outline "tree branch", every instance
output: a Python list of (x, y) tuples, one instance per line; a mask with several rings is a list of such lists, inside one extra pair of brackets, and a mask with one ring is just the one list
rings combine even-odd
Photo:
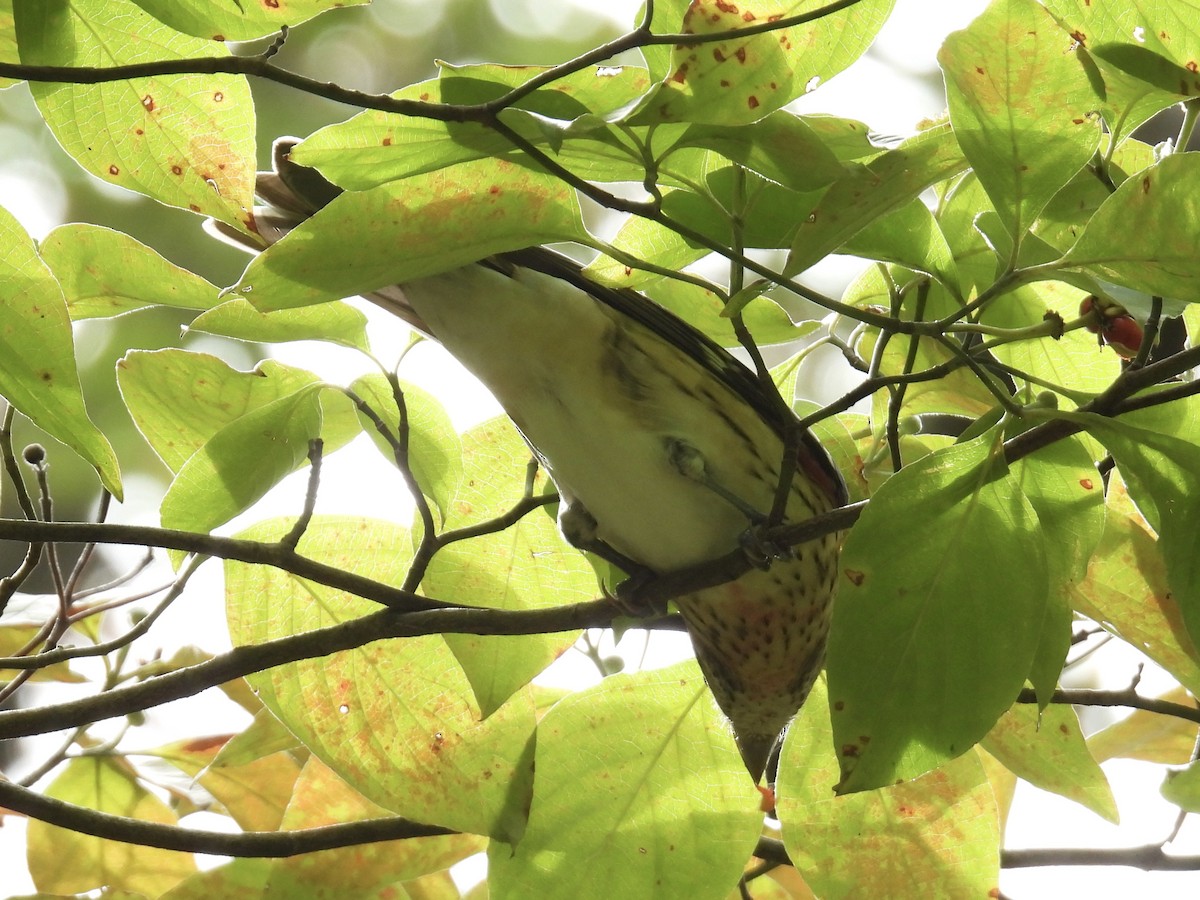
[(393, 817), (289, 831), (230, 833), (186, 828), (156, 823), (95, 811), (49, 798), (39, 793), (0, 779), (0, 806), (28, 816), (75, 832), (138, 845), (178, 851), (230, 856), (276, 858), (381, 841), (455, 834), (452, 830)]
[[(1051, 698), (1051, 703), (1092, 707), (1127, 707), (1179, 718), (1200, 724), (1200, 708), (1161, 699), (1144, 697), (1136, 693), (1133, 687), (1119, 690), (1100, 690), (1084, 689), (1056, 690)], [(1035, 690), (1023, 688), (1017, 698), (1017, 702), (1025, 704), (1035, 704), (1039, 702)]]
[(360, 647), (378, 640), (442, 633), (497, 634), (536, 634), (578, 630), (590, 627), (608, 627), (620, 612), (612, 601), (605, 599), (570, 606), (535, 610), (502, 610), (456, 607), (400, 613), (385, 609), (348, 622), (258, 644), (239, 647), (204, 662), (136, 684), (71, 702), (0, 712), (0, 740), (60, 730), (128, 714), (197, 694), (219, 684), (284, 664)]
[(101, 523), (52, 522), (31, 521), (0, 518), (0, 540), (70, 543), (99, 543), (146, 546), (177, 550), (224, 559), (271, 566), (323, 585), (346, 591), (398, 611), (411, 611), (453, 607), (449, 603), (421, 596), (321, 563), (298, 554), (282, 543), (266, 543), (162, 528)]
[(1001, 866), (1008, 869), (1048, 866), (1121, 866), (1137, 868), (1146, 871), (1200, 871), (1200, 855), (1187, 855), (1174, 856), (1166, 853), (1161, 845), (1152, 844), (1137, 847), (1121, 848), (1041, 848), (1010, 850), (1001, 850)]

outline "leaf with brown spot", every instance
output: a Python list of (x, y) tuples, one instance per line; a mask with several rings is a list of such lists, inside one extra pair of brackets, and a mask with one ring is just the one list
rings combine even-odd
[[(681, 43), (671, 48), (649, 47), (643, 49), (658, 84), (626, 119), (632, 125), (656, 125), (668, 122), (692, 122), (730, 125), (750, 123), (804, 95), (810, 83), (826, 81), (858, 58), (866, 50), (891, 11), (893, 0), (866, 0), (852, 7), (804, 24), (707, 44)], [(800, 0), (750, 0), (741, 4), (718, 0), (671, 0), (655, 5), (653, 25), (655, 31), (706, 35), (761, 25), (767, 21), (814, 10), (823, 4)]]
[(33, 242), (10, 212), (0, 207), (0, 394), (45, 432), (70, 447), (96, 469), (103, 485), (120, 500), (122, 491), (118, 461), (109, 442), (87, 415), (78, 373), (71, 324), (62, 290), (46, 265), (38, 256)]
[[(255, 162), (253, 103), (245, 77), (224, 74), (167, 75), (95, 84), (31, 83), (31, 91), (46, 122), (62, 146), (88, 172), (169, 205), (201, 212), (237, 227), (252, 204)], [(49, 4), (34, 0), (15, 0), (13, 5), (23, 64), (95, 67), (228, 55), (222, 44), (181, 34), (149, 15), (130, 0), (74, 0), (69, 4)], [(162, 160), (182, 157), (187, 164), (182, 179), (164, 170)], [(220, 174), (206, 180), (197, 173), (222, 165)], [(213, 103), (214, 91), (222, 94), (225, 102)]]
[(785, 738), (777, 783), (777, 810), (786, 849), (805, 880), (820, 897), (915, 897), (935, 884), (940, 897), (979, 897), (997, 881), (1000, 835), (998, 803), (976, 755), (969, 753), (914, 781), (844, 796), (835, 796), (831, 788), (839, 776), (836, 761), (830, 752), (832, 740), (825, 682), (819, 680)]

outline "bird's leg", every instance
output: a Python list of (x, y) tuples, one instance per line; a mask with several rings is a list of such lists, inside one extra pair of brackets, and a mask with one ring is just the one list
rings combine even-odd
[(588, 510), (575, 498), (560, 490), (560, 504), (558, 518), (558, 526), (565, 539), (573, 546), (593, 554), (613, 566), (623, 571), (628, 577), (617, 585), (615, 592), (606, 594), (629, 616), (637, 618), (660, 616), (666, 614), (666, 604), (662, 602), (646, 602), (638, 597), (640, 587), (656, 575), (652, 570), (621, 553), (598, 537), (598, 523)]
[(684, 477), (706, 488), (730, 504), (748, 519), (749, 525), (739, 538), (739, 542), (748, 559), (756, 568), (767, 569), (775, 560), (793, 558), (791, 547), (777, 545), (766, 537), (765, 530), (768, 526), (768, 517), (743, 499), (712, 479), (708, 473), (705, 457), (696, 447), (679, 438), (666, 438), (665, 444), (669, 460), (674, 468)]

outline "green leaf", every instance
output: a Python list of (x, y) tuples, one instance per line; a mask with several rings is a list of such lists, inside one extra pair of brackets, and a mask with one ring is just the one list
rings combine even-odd
[(261, 311), (291, 308), (346, 297), (452, 269), (500, 252), (558, 240), (588, 240), (574, 191), (554, 177), (502, 161), (487, 159), (381, 186), (361, 193), (344, 193), (251, 262), (235, 289)]
[[(507, 529), (446, 546), (435, 555), (421, 584), (425, 593), (457, 603), (503, 609), (536, 609), (586, 601), (599, 595), (595, 575), (582, 554), (565, 544), (552, 517), (543, 509), (535, 509)], [(462, 461), (465, 467), (448, 506), (447, 528), (474, 526), (507, 512), (523, 495), (531, 451), (506, 417), (497, 417), (474, 428), (463, 436)], [(579, 632), (517, 636), (446, 634), (446, 642), (465, 671), (484, 715), (492, 715), (505, 701), (574, 644)]]
[(0, 395), (46, 433), (66, 444), (96, 469), (103, 486), (119, 500), (123, 494), (117, 457), (104, 434), (93, 424), (86, 411), (76, 364), (72, 330), (62, 291), (52, 274), (38, 257), (33, 242), (9, 211), (0, 207)]
[[(1109, 58), (1111, 52), (1120, 49), (1126, 54), (1128, 71), (1153, 77), (1151, 72), (1142, 67), (1148, 62), (1147, 55), (1170, 61), (1194, 75), (1188, 64), (1200, 57), (1200, 31), (1195, 0), (1131, 0), (1119, 4), (1083, 2), (1079, 0), (1044, 0), (1045, 5), (1082, 44), (1102, 58)], [(1119, 54), (1114, 63), (1121, 61)]]
[[(365, 190), (473, 160), (516, 155), (512, 142), (492, 128), (473, 122), (447, 122), (421, 117), (401, 119), (391, 113), (368, 110), (340, 123), (325, 127), (304, 140), (291, 154), (297, 163), (318, 168), (325, 177), (347, 190)], [(650, 84), (645, 68), (609, 66), (585, 69), (562, 77), (522, 98), (515, 109), (506, 110), (503, 120), (524, 138), (544, 148), (560, 162), (586, 176), (600, 180), (643, 180), (644, 172), (640, 157), (614, 129), (590, 129), (578, 134), (567, 127), (561, 148), (549, 148), (540, 122), (568, 123), (580, 118), (605, 116), (639, 97)], [(545, 71), (546, 67), (483, 65), (457, 67), (442, 63), (439, 77), (412, 85), (393, 94), (397, 99), (464, 105), (492, 102)]]
[[(400, 386), (403, 394), (408, 432), (408, 464), (423, 494), (431, 500), (446, 519), (450, 497), (458, 490), (463, 475), (462, 446), (449, 416), (437, 398), (417, 386), (402, 382)], [(351, 386), (351, 391), (368, 404), (388, 427), (392, 438), (396, 439), (399, 432), (400, 414), (391, 386), (382, 374), (373, 374), (357, 379)], [(395, 465), (395, 455), (392, 445), (379, 432), (374, 422), (359, 412), (359, 418), (363, 429), (388, 461)]]
[(1023, 458), (1012, 466), (1011, 475), (1036, 512), (1044, 539), (1048, 571), (1048, 599), (1039, 647), (1029, 677), (1044, 708), (1048, 704), (1057, 684), (1071, 641), (1072, 611), (1068, 601), (1068, 590), (1084, 582), (1090, 561), (1101, 539), (1105, 520), (1103, 486), (1087, 448), (1078, 437), (1070, 437), (1058, 441)]
[(556, 704), (539, 724), (533, 801), (527, 831), (515, 848), (493, 843), (489, 853), (489, 879), (493, 896), (550, 898), (671, 897), (722, 900), (733, 891), (758, 837), (762, 822), (759, 794), (743, 768), (727, 729), (694, 662), (688, 661), (663, 670), (608, 677), (599, 686), (573, 694)]
[(310, 441), (318, 437), (322, 430), (320, 386), (314, 386), (275, 401), (242, 416), (221, 430), (183, 464), (163, 499), (160, 510), (163, 527), (205, 533), (219, 526), (248, 508), (284, 477), (306, 464)]
[(245, 898), (261, 896), (267, 889), (275, 861), (267, 859), (235, 858), (230, 862), (205, 871), (197, 872), (163, 895), (159, 900), (241, 900)]
[(225, 302), (198, 316), (189, 326), (189, 330), (221, 335), (240, 340), (256, 342), (280, 342), (304, 340), (321, 340), (369, 352), (365, 314), (347, 303), (331, 302), (316, 306), (270, 312), (260, 312), (244, 299), (237, 298)]
[[(434, 635), (378, 642), (326, 657), (283, 665), (247, 677), (265, 703), (309, 749), (364, 796), (402, 816), (463, 831), (515, 841), (523, 827), (533, 769), (526, 749), (534, 728), (533, 702), (525, 690), (484, 721), (468, 682), (441, 636)], [(231, 638), (238, 646), (304, 632), (364, 615), (378, 608), (361, 598), (299, 579), (282, 570), (230, 562), (226, 564), (226, 602)], [(395, 586), (403, 582), (411, 557), (411, 535), (398, 525), (359, 518), (316, 517), (297, 546), (301, 555)], [(264, 541), (275, 541), (292, 526), (287, 519), (258, 524), (238, 537)], [(448, 777), (463, 789), (445, 790)]]
[[(972, 291), (979, 292), (991, 286), (1003, 270), (994, 247), (984, 237), (977, 226), (981, 219), (993, 213), (991, 202), (973, 170), (968, 170), (959, 177), (948, 180), (939, 186), (940, 198), (936, 211), (936, 218), (943, 234), (952, 250), (960, 278), (960, 289), (965, 296), (970, 296)], [(940, 316), (957, 310), (938, 310)], [(930, 301), (936, 299), (935, 291), (930, 292)]]
[[(1130, 714), (1089, 737), (1087, 746), (1098, 763), (1114, 758), (1128, 758), (1168, 765), (1182, 765), (1191, 761), (1196, 739), (1196, 725), (1181, 718), (1145, 710), (1134, 710)], [(1159, 699), (1191, 706), (1195, 701), (1184, 687), (1177, 686)]]
[(958, 141), (1010, 233), (1019, 243), (1035, 218), (1052, 196), (1086, 164), (1098, 147), (1100, 134), (1097, 118), (1088, 114), (1096, 106), (1096, 95), (1073, 49), (1073, 40), (1035, 0), (995, 0), (968, 28), (949, 35), (938, 56), (945, 77), (950, 114)]
[[(834, 149), (829, 146), (824, 135), (807, 118), (779, 110), (756, 122), (740, 125), (719, 124), (690, 126), (676, 142), (676, 146), (695, 146), (713, 150), (757, 173), (796, 191), (809, 192), (824, 188), (846, 172)], [(865, 126), (849, 120), (837, 120), (844, 124), (847, 133), (865, 137)], [(823, 131), (830, 123), (821, 123)]]
[(1124, 181), (1098, 209), (1076, 242), (1062, 259), (1062, 265), (1085, 272), (1137, 291), (1169, 298), (1190, 298), (1200, 293), (1200, 259), (1186, 223), (1200, 219), (1200, 154), (1177, 152)]
[[(703, 188), (665, 191), (662, 204), (664, 214), (717, 245), (729, 246), (736, 242), (745, 248), (783, 248), (789, 246), (798, 224), (820, 195), (816, 192), (801, 194), (755, 175), (728, 165), (714, 153), (708, 153), (696, 169), (693, 183), (702, 182)], [(682, 235), (672, 227), (641, 217), (633, 216), (626, 219), (611, 242), (612, 246), (635, 258), (651, 261), (659, 271), (633, 268), (620, 259), (601, 256), (587, 267), (588, 276), (616, 287), (639, 287), (662, 281), (661, 270), (680, 270), (709, 253), (707, 246)], [(729, 212), (739, 208), (739, 230), (735, 240)]]
[[(312, 373), (267, 359), (252, 371), (239, 371), (211, 355), (171, 348), (158, 351), (131, 351), (117, 363), (117, 377), (122, 397), (139, 430), (173, 474), (219, 432), (243, 416), (318, 383), (317, 377)], [(326, 437), (342, 444), (358, 431), (354, 413), (343, 402), (338, 431), (327, 430)], [(327, 426), (335, 420), (333, 408), (324, 411)]]
[[(431, 837), (374, 842), (295, 856), (275, 861), (271, 879), (271, 894), (290, 900), (327, 900), (334, 897), (398, 899), (412, 895), (396, 893), (393, 884), (445, 869), (486, 847), (486, 839), (476, 835), (453, 834)], [(282, 825), (288, 831), (382, 818), (390, 813), (359, 794), (316, 758), (310, 757), (301, 773)]]
[[(48, 894), (71, 894), (97, 889), (126, 890), (155, 898), (197, 870), (193, 855), (109, 840), (31, 819), (28, 827), (27, 856), (30, 873), (39, 891)], [(132, 769), (120, 758), (91, 757), (72, 759), (44, 792), (48, 798), (90, 809), (164, 825), (177, 825), (177, 816), (138, 781)]]
[[(19, 64), (19, 55), (11, 0), (4, 0), (0, 5), (0, 62), (15, 64)], [(17, 79), (0, 78), (0, 90), (17, 83)]]
[(818, 192), (799, 193), (750, 172), (728, 165), (716, 153), (709, 153), (697, 176), (703, 180), (703, 191), (677, 190), (664, 193), (662, 205), (663, 213), (726, 247), (734, 241), (729, 210), (738, 210), (740, 222), (738, 238), (744, 247), (761, 248), (785, 248), (790, 246), (797, 227), (820, 197)]
[(961, 172), (968, 165), (949, 126), (937, 126), (921, 133), (867, 163), (848, 166), (848, 174), (833, 183), (813, 210), (799, 223), (784, 272), (789, 276), (798, 274), (840, 247), (849, 239), (882, 216), (907, 204), (929, 186)]
[(300, 744), (278, 719), (267, 710), (260, 708), (255, 715), (253, 721), (242, 731), (232, 736), (219, 750), (211, 763), (214, 768), (239, 767), (271, 756), (282, 751), (294, 751), (300, 749)]
[(285, 3), (273, 2), (215, 2), (211, 0), (135, 0), (138, 6), (176, 30), (214, 41), (247, 41), (279, 31), (282, 26), (293, 27), (332, 8), (363, 5), (370, 0), (289, 0)]
[(1036, 514), (1014, 480), (995, 471), (995, 434), (989, 433), (974, 441), (940, 450), (902, 469), (880, 488), (848, 537), (841, 559), (841, 580), (828, 651), (828, 672), (834, 732), (842, 769), (841, 792), (879, 787), (922, 774), (963, 753), (987, 733), (1014, 700), (1027, 675), (1040, 639), (1047, 595), (1047, 562)]
[[(966, 366), (960, 366), (939, 378), (907, 384), (901, 409), (903, 416), (932, 412), (960, 412), (975, 418), (987, 412), (995, 406), (995, 398), (975, 375)], [(917, 338), (918, 345), (909, 369), (908, 364), (912, 338), (907, 335), (893, 335), (883, 352), (879, 373), (886, 375), (899, 375), (907, 371), (918, 372), (954, 362), (958, 357), (946, 346), (928, 337)], [(873, 421), (879, 423), (886, 421), (889, 402), (888, 391), (878, 391), (873, 397)], [(872, 329), (865, 332), (858, 350), (865, 360), (872, 357), (878, 333)]]
[[(253, 205), (255, 166), (253, 102), (245, 78), (226, 74), (156, 76), (96, 84), (36, 83), (29, 86), (44, 118), (60, 143), (84, 169), (104, 180), (170, 205), (185, 208), (246, 230), (247, 212)], [(218, 57), (228, 54), (223, 45), (181, 34), (151, 17), (127, 0), (13, 0), (22, 63), (98, 68), (172, 59)]]
[[(790, 103), (851, 64), (864, 53), (890, 14), (895, 0), (868, 0), (807, 23), (716, 42), (672, 44), (669, 60), (663, 60), (661, 53), (647, 54), (653, 66), (663, 72), (662, 81), (628, 117), (630, 125), (655, 125), (667, 122), (692, 122), (730, 125), (752, 123)], [(750, 27), (820, 8), (822, 0), (762, 0), (751, 8), (719, 0), (676, 0), (655, 6), (654, 31), (707, 35)]]
[[(651, 261), (660, 269), (679, 271), (707, 255), (708, 250), (691, 242), (674, 230), (657, 222), (637, 216), (625, 218), (610, 245), (636, 259)], [(626, 287), (640, 289), (663, 280), (663, 276), (651, 270), (632, 267), (611, 256), (601, 255), (585, 267), (586, 276), (600, 283), (615, 287)], [(710, 210), (706, 215), (713, 222), (716, 214)]]
[[(1057, 341), (1042, 337), (1031, 340), (1014, 341), (998, 345), (992, 351), (1000, 361), (1039, 380), (1063, 388), (1058, 394), (1065, 405), (1074, 406), (1087, 394), (1098, 394), (1108, 387), (1121, 371), (1121, 359), (1110, 349), (1102, 346), (1095, 335), (1083, 329), (1066, 332)], [(981, 317), (982, 323), (999, 328), (1016, 329), (1037, 326), (1050, 313), (1058, 314), (1067, 322), (1079, 316), (1079, 306), (1085, 295), (1081, 290), (1059, 282), (1039, 282), (1020, 287), (999, 297), (987, 306)]]
[(1122, 42), (1114, 44), (1101, 44), (1092, 46), (1092, 56), (1103, 83), (1101, 111), (1110, 127), (1113, 141), (1122, 140), (1155, 114), (1200, 92), (1200, 81), (1195, 72), (1139, 45)]
[(827, 693), (823, 678), (819, 680), (787, 734), (781, 757), (776, 804), (787, 852), (815, 894), (824, 897), (904, 897), (926, 895), (932, 885), (940, 897), (984, 897), (996, 885), (999, 874), (1000, 823), (997, 802), (976, 754), (967, 754), (911, 782), (837, 797), (830, 788), (839, 779), (836, 761), (830, 750), (832, 740)]
[(1200, 762), (1193, 762), (1184, 769), (1168, 772), (1161, 789), (1162, 797), (1178, 806), (1184, 811), (1192, 813), (1200, 813)]
[(1135, 508), (1120, 478), (1110, 476), (1106, 499), (1106, 519), (1101, 541), (1092, 559), (1086, 580), (1069, 592), (1073, 606), (1145, 654), (1193, 692), (1200, 692), (1200, 655), (1186, 628), (1180, 606), (1167, 587), (1167, 574), (1161, 547)]
[(1091, 414), (1073, 413), (1068, 417), (1083, 424), (1112, 453), (1138, 507), (1157, 533), (1172, 601), (1181, 609), (1184, 623), (1195, 645), (1200, 645), (1200, 559), (1196, 552), (1196, 535), (1200, 533), (1200, 505), (1195, 501), (1200, 495), (1200, 448), (1197, 444), (1196, 411), (1200, 403), (1184, 403), (1191, 411), (1191, 428), (1177, 436), (1135, 426), (1139, 416), (1127, 416), (1117, 420)]
[[(741, 346), (729, 317), (721, 315), (725, 308), (716, 294), (697, 285), (665, 278), (642, 288), (644, 293), (724, 347), (730, 348)], [(759, 346), (790, 342), (813, 333), (821, 324), (812, 320), (794, 322), (786, 311), (772, 298), (761, 296), (753, 299), (741, 309), (742, 320)]]
[(1032, 704), (1017, 704), (1011, 708), (981, 742), (981, 746), (1017, 776), (1039, 788), (1058, 794), (1081, 804), (1112, 823), (1118, 823), (1119, 816), (1112, 790), (1104, 773), (1089, 751), (1074, 710), (1069, 706), (1053, 705), (1041, 712)]
[(75, 320), (112, 316), (157, 305), (188, 309), (207, 309), (217, 304), (217, 288), (205, 279), (169, 262), (155, 251), (126, 234), (99, 226), (76, 223), (57, 227), (42, 241), (40, 249), (42, 257), (62, 286), (71, 318)]
[[(1034, 224), (1033, 234), (1056, 249), (1061, 256), (1073, 245), (1096, 211), (1111, 195), (1112, 189), (1088, 167), (1079, 173), (1051, 199)], [(1105, 170), (1115, 185), (1120, 185), (1133, 173), (1139, 172), (1154, 163), (1156, 158), (1155, 149), (1146, 143), (1130, 138), (1122, 142), (1113, 153)]]
[(841, 252), (866, 258), (898, 263), (916, 271), (925, 272), (935, 277), (955, 293), (960, 289), (958, 272), (951, 250), (941, 229), (926, 205), (917, 197), (907, 203), (871, 222), (843, 245)]

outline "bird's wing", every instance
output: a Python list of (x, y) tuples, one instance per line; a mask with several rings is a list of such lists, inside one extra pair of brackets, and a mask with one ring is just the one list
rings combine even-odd
[[(787, 405), (745, 365), (707, 336), (641, 293), (628, 289), (607, 287), (586, 278), (578, 261), (543, 247), (533, 247), (494, 255), (476, 263), (506, 274), (524, 268), (557, 278), (587, 293), (597, 302), (632, 319), (679, 350), (753, 409), (782, 439), (797, 421)], [(293, 163), (289, 155), (299, 139), (286, 137), (276, 140), (273, 149), (274, 171), (258, 173), (256, 195), (264, 202), (253, 211), (259, 231), (258, 240), (217, 223), (212, 224), (219, 237), (256, 252), (280, 239), (285, 233), (335, 199), (343, 191), (314, 169)], [(798, 458), (810, 476), (816, 478), (836, 506), (847, 502), (846, 484), (817, 439), (806, 430), (799, 430)], [(366, 295), (422, 332), (432, 333), (406, 299), (403, 285), (392, 285)]]

